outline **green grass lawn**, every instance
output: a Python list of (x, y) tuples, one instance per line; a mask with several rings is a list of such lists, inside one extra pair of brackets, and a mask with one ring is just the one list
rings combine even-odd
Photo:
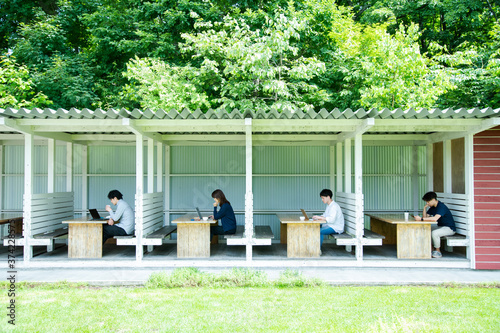
[[(470, 286), (432, 287), (419, 286), (403, 287), (333, 287), (324, 285), (309, 287), (281, 287), (271, 283), (256, 287), (178, 287), (170, 288), (156, 287), (157, 283), (149, 283), (147, 287), (128, 288), (122, 287), (96, 287), (61, 283), (44, 285), (19, 284), (16, 297), (16, 326), (7, 324), (8, 319), (4, 314), (0, 327), (1, 332), (17, 331), (22, 332), (272, 332), (276, 331), (299, 332), (500, 332), (500, 290), (499, 286), (479, 287)], [(1, 292), (1, 304), (8, 304), (7, 292)]]

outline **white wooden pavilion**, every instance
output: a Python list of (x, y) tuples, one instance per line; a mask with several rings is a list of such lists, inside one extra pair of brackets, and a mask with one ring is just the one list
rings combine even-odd
[[(0, 109), (0, 150), (9, 145), (24, 145), (24, 185), (23, 194), (24, 238), (19, 244), (25, 247), (22, 266), (29, 267), (41, 267), (58, 265), (66, 267), (105, 266), (181, 266), (185, 265), (226, 266), (227, 262), (222, 261), (170, 260), (144, 261), (144, 246), (150, 245), (144, 234), (170, 222), (171, 213), (170, 149), (177, 146), (233, 146), (244, 147), (245, 154), (244, 213), (245, 237), (238, 242), (246, 249), (245, 259), (230, 262), (234, 266), (366, 266), (445, 267), (476, 268), (474, 214), (474, 135), (500, 125), (500, 109), (374, 110), (294, 110), (283, 112), (209, 110), (205, 113), (199, 111), (127, 110), (92, 110), (12, 109)], [(427, 166), (426, 188), (433, 191), (439, 183), (440, 192), (452, 194), (457, 183), (463, 188), (458, 192), (469, 207), (466, 218), (469, 222), (467, 234), (468, 243), (467, 261), (458, 263), (406, 261), (364, 261), (363, 248), (372, 244), (363, 236), (366, 193), (363, 188), (363, 146), (412, 146), (414, 155), (418, 154), (417, 147), (425, 147)], [(348, 231), (355, 236), (351, 244), (355, 250), (355, 259), (350, 261), (300, 260), (257, 261), (252, 249), (260, 243), (253, 235), (254, 217), (254, 149), (267, 146), (327, 147), (329, 154), (328, 185), (338, 198), (344, 198), (343, 209), (352, 211), (346, 217)], [(113, 263), (100, 261), (33, 261), (32, 246), (48, 245), (43, 241), (33, 238), (33, 233), (52, 229), (51, 219), (87, 212), (89, 192), (88, 184), (84, 181), (79, 193), (74, 193), (73, 174), (75, 157), (73, 153), (75, 145), (82, 146), (81, 164), (85, 175), (87, 149), (90, 145), (135, 145), (135, 189), (136, 237), (124, 243), (136, 248), (135, 259)], [(35, 145), (47, 145), (47, 193), (34, 193), (34, 169), (38, 161), (34, 155)], [(56, 146), (66, 146), (65, 191), (56, 192)], [(460, 169), (461, 178), (456, 182), (452, 140), (463, 139), (463, 165)], [(63, 203), (53, 207), (51, 216), (40, 215), (35, 206), (53, 199)], [(413, 202), (415, 207), (420, 207), (418, 179), (414, 178)], [(0, 176), (1, 195), (6, 196), (9, 190)], [(81, 210), (76, 210), (74, 203), (77, 197), (82, 199)], [(10, 163), (6, 158), (0, 165)]]

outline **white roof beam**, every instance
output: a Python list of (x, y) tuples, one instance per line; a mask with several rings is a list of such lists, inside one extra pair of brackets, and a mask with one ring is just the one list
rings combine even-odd
[(162, 136), (158, 133), (154, 133), (146, 132), (139, 126), (137, 126), (136, 121), (134, 121), (128, 118), (123, 118), (122, 121), (122, 125), (124, 126), (131, 131), (136, 135), (140, 135), (158, 142), (163, 142)]
[(488, 119), (481, 120), (481, 122), (472, 126), (466, 131), (453, 132), (443, 133), (434, 133), (429, 136), (429, 143), (441, 142), (447, 140), (451, 140), (459, 138), (463, 138), (469, 134), (475, 134), (486, 130), (494, 127), (500, 125), (500, 118), (490, 118)]
[(338, 135), (336, 142), (342, 142), (348, 139), (354, 138), (356, 135), (365, 133), (365, 132), (375, 125), (375, 118), (367, 118), (361, 121), (358, 121), (358, 124), (354, 130), (348, 132), (346, 131)]

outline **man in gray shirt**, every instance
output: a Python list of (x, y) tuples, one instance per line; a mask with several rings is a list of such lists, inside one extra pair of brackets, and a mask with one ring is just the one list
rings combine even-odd
[(103, 243), (105, 243), (107, 239), (111, 238), (115, 236), (120, 236), (133, 235), (135, 228), (135, 220), (134, 213), (129, 204), (124, 201), (121, 193), (117, 190), (113, 190), (109, 192), (108, 197), (113, 205), (117, 206), (115, 213), (108, 204), (106, 207), (106, 211), (110, 212), (110, 218), (108, 221), (108, 223), (103, 225)]

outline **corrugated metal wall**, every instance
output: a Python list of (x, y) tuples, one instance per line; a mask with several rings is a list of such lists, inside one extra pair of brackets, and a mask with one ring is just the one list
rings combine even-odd
[[(298, 211), (301, 207), (310, 212), (322, 212), (324, 208), (319, 196), (321, 189), (330, 187), (330, 147), (278, 146), (256, 146), (253, 151), (253, 167), (254, 217), (255, 225), (270, 225), (275, 235), (279, 237), (279, 223), (272, 211)], [(170, 207), (173, 217), (198, 207), (203, 211), (211, 211), (213, 200), (209, 194), (218, 187), (223, 190), (236, 211), (239, 225), (244, 223), (245, 165), (245, 147), (222, 146), (216, 147), (172, 146), (170, 156)], [(363, 186), (365, 201), (365, 210), (415, 210), (414, 185), (416, 180), (419, 197), (426, 191), (426, 173), (425, 146), (418, 147), (418, 161), (413, 161), (413, 146), (364, 146), (363, 151)], [(88, 146), (88, 207), (102, 209), (108, 203), (107, 194), (110, 189), (119, 189), (128, 203), (134, 206), (135, 188), (135, 146)], [(22, 210), (24, 155), (24, 146), (4, 146), (4, 178), (2, 210)], [(47, 146), (35, 146), (35, 193), (44, 193), (47, 188)], [(82, 146), (74, 145), (73, 185), (75, 196), (75, 210), (82, 210)], [(65, 179), (66, 146), (56, 146), (56, 191), (65, 191)], [(146, 148), (143, 168), (147, 170)], [(419, 175), (412, 175), (416, 168)], [(354, 176), (354, 160), (351, 171)]]

